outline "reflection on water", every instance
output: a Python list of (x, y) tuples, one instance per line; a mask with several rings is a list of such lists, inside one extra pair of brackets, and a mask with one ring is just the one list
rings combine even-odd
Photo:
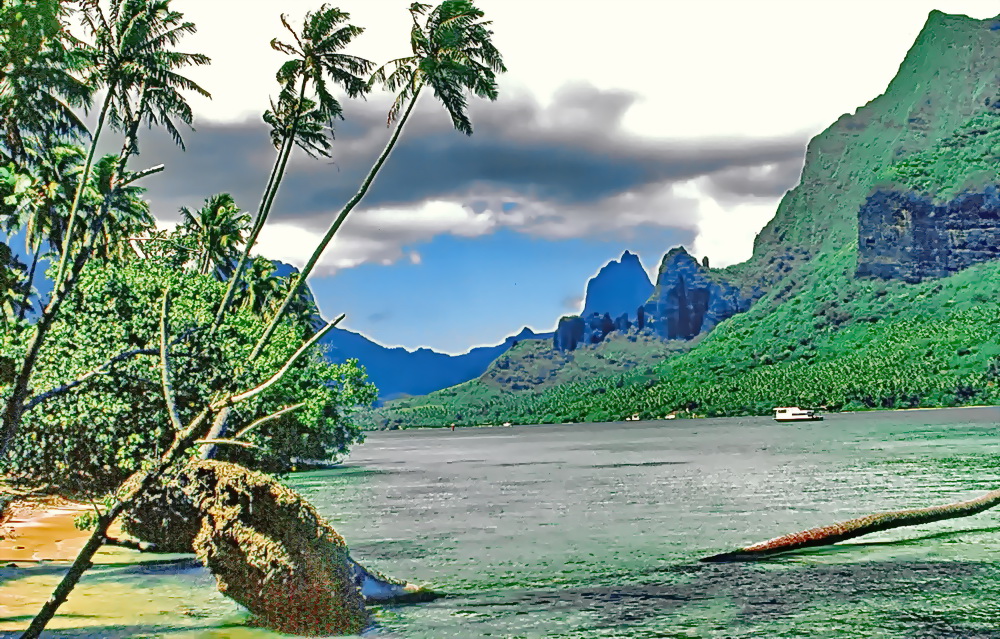
[[(1000, 408), (832, 415), (823, 423), (779, 425), (761, 418), (376, 433), (354, 451), (344, 468), (292, 476), (290, 483), (308, 497), (350, 543), (354, 557), (386, 573), (433, 584), (449, 596), (430, 603), (376, 609), (372, 637), (438, 638), (453, 637), (1000, 637), (1000, 524), (995, 513), (884, 532), (847, 543), (752, 563), (710, 565), (697, 563), (699, 557), (796, 530), (875, 511), (924, 506), (970, 497), (1000, 485), (996, 435)], [(214, 590), (212, 577), (188, 559), (95, 568), (62, 610), (54, 637), (274, 637), (248, 626), (245, 614)], [(0, 570), (0, 631), (22, 628), (58, 578), (53, 566)]]

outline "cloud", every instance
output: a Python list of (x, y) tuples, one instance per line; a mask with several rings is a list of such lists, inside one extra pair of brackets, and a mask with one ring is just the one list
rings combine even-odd
[(377, 312), (371, 314), (366, 317), (366, 320), (368, 323), (375, 324), (383, 322), (393, 318), (395, 314), (390, 310), (385, 310)]
[(574, 296), (567, 296), (562, 301), (562, 309), (572, 312), (577, 313), (582, 309), (584, 300), (582, 295), (578, 295)]
[[(637, 100), (636, 94), (576, 84), (562, 88), (546, 106), (525, 95), (506, 95), (495, 103), (473, 101), (470, 110), (476, 133), (471, 138), (454, 131), (444, 110), (429, 96), (422, 99), (388, 161), (325, 255), (319, 269), (326, 273), (367, 262), (389, 263), (406, 258), (418, 264), (420, 256), (405, 248), (443, 234), (473, 237), (506, 228), (544, 239), (631, 237), (643, 226), (673, 228), (699, 234), (710, 216), (700, 211), (707, 196), (730, 208), (773, 201), (796, 182), (807, 142), (804, 135), (759, 139), (672, 140), (641, 138), (622, 129), (622, 119)], [(345, 104), (346, 121), (337, 123), (333, 159), (317, 161), (293, 155), (258, 249), (268, 256), (300, 265), (341, 206), (351, 198), (391, 133), (385, 128), (386, 99), (374, 98), (368, 102)], [(189, 152), (182, 154), (157, 132), (143, 140), (141, 160), (167, 163), (165, 177), (150, 180), (148, 197), (160, 219), (176, 219), (179, 206), (195, 206), (213, 192), (230, 191), (244, 209), (255, 210), (275, 156), (262, 122), (248, 121), (232, 124), (211, 123), (186, 136)]]

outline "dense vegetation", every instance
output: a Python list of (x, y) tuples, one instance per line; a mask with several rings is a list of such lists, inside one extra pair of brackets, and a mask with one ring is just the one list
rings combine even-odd
[[(493, 369), (480, 379), (423, 397), (394, 401), (365, 418), (367, 427), (437, 426), (450, 424), (543, 423), (620, 420), (637, 412), (646, 419), (670, 415), (765, 415), (778, 405), (800, 405), (835, 410), (856, 410), (1000, 403), (1000, 311), (994, 301), (1000, 296), (1000, 263), (978, 265), (950, 277), (915, 285), (854, 279), (855, 245), (811, 263), (797, 283), (789, 282), (759, 301), (752, 310), (722, 323), (690, 351), (677, 353), (659, 364), (532, 390), (501, 389), (487, 381)], [(514, 360), (548, 349), (549, 344), (524, 342), (505, 357)]]
[[(858, 210), (872, 189), (889, 183), (943, 200), (962, 190), (997, 183), (1000, 160), (1000, 112), (995, 108), (997, 88), (986, 84), (999, 61), (996, 46), (981, 41), (994, 36), (978, 21), (934, 14), (884, 95), (839, 121), (811, 141), (800, 184), (783, 198), (775, 217), (757, 238), (751, 260), (716, 272), (719, 276), (764, 293), (749, 311), (724, 322), (698, 343), (671, 350), (660, 362), (639, 354), (638, 360), (605, 358), (603, 345), (571, 360), (551, 351), (547, 343), (523, 343), (498, 360), (482, 378), (425, 396), (396, 400), (363, 416), (366, 429), (457, 424), (542, 423), (619, 420), (636, 413), (649, 419), (670, 415), (764, 415), (779, 405), (800, 405), (836, 411), (997, 403), (1000, 398), (1000, 309), (1000, 263), (981, 264), (945, 278), (914, 284), (856, 279)], [(927, 69), (966, 68), (968, 51), (974, 51), (971, 70), (923, 89)], [(940, 20), (950, 30), (946, 39), (933, 37)], [(592, 357), (602, 357), (602, 368), (585, 364)], [(513, 374), (517, 385), (496, 383)]]
[[(106, 495), (105, 510), (94, 516), (92, 536), (22, 637), (37, 638), (81, 577), (114, 521), (173, 471), (197, 458), (223, 457), (265, 470), (288, 471), (299, 457), (331, 459), (361, 437), (348, 413), (373, 401), (376, 392), (354, 360), (337, 366), (325, 363), (314, 345), (341, 320), (321, 321), (305, 282), (348, 214), (360, 203), (394, 146), (425, 87), (441, 102), (457, 130), (472, 135), (467, 95), (497, 98), (496, 74), (505, 70), (482, 12), (467, 0), (446, 0), (439, 5), (411, 4), (410, 54), (381, 66), (341, 51), (364, 30), (348, 22), (350, 15), (326, 4), (306, 14), (298, 27), (281, 15), (286, 35), (270, 45), (287, 58), (277, 71), (278, 95), (263, 116), (277, 155), (255, 215), (245, 213), (228, 193), (207, 194), (202, 208), (181, 210), (181, 224), (173, 231), (158, 230), (140, 184), (163, 171), (162, 165), (133, 170), (143, 126), (162, 128), (183, 148), (182, 128), (194, 119), (186, 94), (210, 94), (182, 74), (187, 67), (210, 63), (203, 54), (181, 52), (177, 45), (196, 28), (165, 0), (13, 0), (0, 3), (0, 229), (4, 233), (0, 247), (0, 473), (42, 481), (89, 496)], [(296, 277), (275, 278), (273, 265), (250, 253), (274, 203), (294, 149), (313, 157), (331, 157), (334, 121), (345, 117), (335, 92), (361, 98), (377, 85), (396, 93), (387, 122), (396, 128), (355, 195), (346, 202)], [(116, 135), (120, 153), (98, 155)], [(92, 130), (83, 123), (87, 110), (97, 115)]]

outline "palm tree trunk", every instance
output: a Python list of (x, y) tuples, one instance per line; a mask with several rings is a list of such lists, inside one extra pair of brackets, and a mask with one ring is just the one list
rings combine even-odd
[(30, 302), (31, 292), (33, 287), (33, 283), (39, 258), (41, 246), (39, 245), (33, 253), (33, 257), (29, 271), (25, 294), (19, 310), (18, 319), (23, 320)]
[(811, 529), (778, 537), (729, 552), (702, 558), (702, 562), (723, 562), (751, 560), (798, 549), (832, 544), (864, 535), (900, 527), (911, 526), (938, 521), (971, 516), (1000, 505), (1000, 490), (995, 490), (975, 499), (939, 506), (879, 513), (849, 520), (835, 524)]
[(111, 98), (114, 87), (109, 86), (98, 120), (85, 163), (84, 168), (79, 180), (69, 214), (66, 233), (63, 239), (62, 254), (60, 258), (53, 290), (58, 290), (65, 275), (65, 269), (68, 262), (72, 239), (78, 208), (89, 177), (97, 147), (111, 102)]
[[(385, 147), (366, 177), (358, 191), (344, 207), (312, 255), (297, 279), (290, 287), (286, 296), (251, 353), (250, 360), (256, 359), (270, 340), (280, 321), (290, 306), (329, 243), (353, 208), (361, 201), (398, 139), (418, 99), (422, 87), (418, 87)], [(205, 439), (212, 440), (219, 439), (225, 431), (226, 418), (215, 422)], [(211, 459), (214, 455), (216, 448), (215, 444), (206, 444), (201, 448), (201, 459)]]
[[(226, 292), (217, 312), (210, 331), (212, 333), (220, 326), (237, 287), (249, 261), (250, 253), (261, 231), (270, 211), (284, 175), (287, 163), (294, 146), (295, 135), (297, 130), (300, 114), (297, 109), (296, 115), (288, 134), (284, 138), (283, 142), (260, 203), (254, 224), (248, 237), (236, 269), (231, 276)], [(301, 105), (306, 88), (307, 79), (303, 77), (299, 95), (299, 105)]]
[(398, 139), (408, 118), (417, 102), (422, 87), (418, 87), (386, 146), (369, 172), (358, 191), (344, 207), (313, 253), (294, 284), (290, 288), (278, 310), (275, 314), (255, 346), (250, 359), (256, 359), (260, 354), (269, 341), (281, 319), (319, 260), (328, 245), (348, 215), (363, 198)]

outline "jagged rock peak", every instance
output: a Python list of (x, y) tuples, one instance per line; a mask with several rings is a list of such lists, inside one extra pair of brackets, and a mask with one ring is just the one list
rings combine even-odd
[(637, 255), (626, 250), (619, 260), (613, 260), (604, 265), (596, 275), (588, 281), (585, 294), (585, 301), (582, 315), (586, 317), (593, 313), (603, 314), (608, 313), (614, 318), (624, 313), (634, 314), (636, 308), (646, 301), (654, 288)]

